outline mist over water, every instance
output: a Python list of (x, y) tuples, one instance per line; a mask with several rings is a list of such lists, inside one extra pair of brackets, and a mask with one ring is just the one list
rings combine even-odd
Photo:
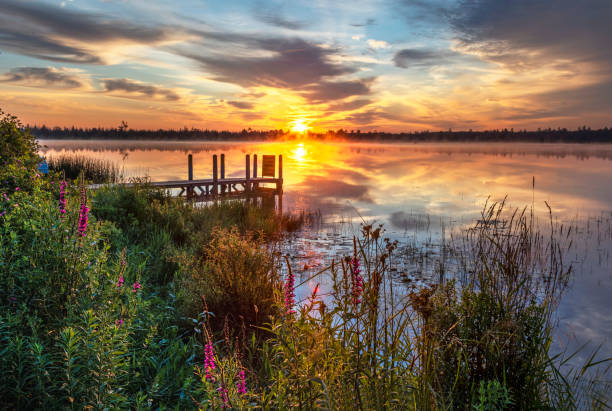
[[(565, 263), (572, 263), (574, 271), (571, 283), (558, 309), (558, 338), (553, 348), (574, 349), (587, 342), (591, 348), (602, 345), (600, 356), (612, 357), (612, 319), (609, 314), (612, 307), (612, 264), (610, 257), (612, 246), (612, 145), (580, 144), (429, 143), (407, 144), (346, 143), (310, 141), (264, 142), (183, 142), (42, 140), (42, 155), (51, 156), (74, 152), (115, 162), (122, 170), (124, 177), (146, 176), (155, 181), (187, 179), (187, 154), (193, 154), (195, 179), (212, 177), (212, 154), (226, 154), (226, 177), (244, 176), (245, 154), (282, 154), (284, 165), (284, 212), (318, 212), (321, 220), (293, 237), (286, 247), (301, 283), (338, 255), (352, 253), (352, 235), (358, 235), (360, 222), (383, 223), (387, 236), (400, 242), (396, 275), (398, 283), (405, 284), (406, 289), (438, 281), (434, 273), (441, 256), (442, 232), (445, 244), (452, 246), (452, 235), (476, 223), (486, 202), (506, 200), (507, 207), (534, 209), (536, 223), (546, 233), (550, 224), (547, 204), (551, 207), (554, 224), (567, 230), (571, 227)], [(298, 297), (305, 297), (319, 282), (325, 291), (325, 278), (317, 278), (301, 287)], [(447, 263), (452, 270), (452, 259)]]

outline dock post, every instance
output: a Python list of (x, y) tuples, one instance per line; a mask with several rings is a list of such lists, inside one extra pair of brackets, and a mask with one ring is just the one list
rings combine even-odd
[[(225, 155), (222, 153), (220, 156), (220, 162), (221, 160), (220, 169), (220, 177), (223, 181), (225, 178)], [(226, 190), (226, 186), (227, 185), (223, 184), (221, 186), (221, 193), (224, 194), (225, 194)]]
[(213, 155), (213, 184), (212, 193), (215, 197), (219, 192), (218, 187), (218, 171), (217, 154)]
[[(254, 154), (253, 157), (253, 179), (257, 179), (258, 175), (258, 169), (257, 171), (258, 166), (257, 161), (257, 154)], [(253, 190), (256, 190), (258, 185), (258, 183), (254, 182), (253, 185)]]
[[(188, 180), (191, 181), (193, 180), (193, 161), (192, 154), (188, 154)], [(186, 192), (187, 199), (189, 200), (192, 198), (193, 194), (193, 188), (189, 185)]]
[(282, 155), (279, 155), (278, 170), (278, 174), (277, 185), (276, 190), (278, 194), (282, 193), (283, 179), (283, 172)]
[(250, 155), (246, 153), (245, 164), (245, 170), (246, 176), (245, 191), (249, 192), (251, 191), (250, 182)]

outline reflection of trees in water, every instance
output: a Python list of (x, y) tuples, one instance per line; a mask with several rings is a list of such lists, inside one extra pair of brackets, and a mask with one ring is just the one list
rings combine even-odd
[[(365, 142), (332, 143), (328, 144), (345, 145), (350, 153), (371, 155), (392, 152), (431, 153), (449, 155), (457, 154), (474, 155), (492, 155), (506, 158), (531, 156), (556, 159), (571, 158), (586, 160), (590, 158), (612, 160), (612, 145), (606, 144), (568, 144), (546, 143), (437, 143), (384, 143), (363, 141)], [(258, 142), (249, 141), (241, 142), (234, 142), (154, 141), (77, 140), (41, 140), (41, 152), (45, 153), (51, 150), (62, 150), (78, 152), (88, 151), (97, 152), (118, 152), (125, 157), (127, 152), (142, 151), (174, 151), (186, 153), (212, 152), (222, 150), (242, 149), (245, 145), (264, 144), (270, 144), (266, 141)]]

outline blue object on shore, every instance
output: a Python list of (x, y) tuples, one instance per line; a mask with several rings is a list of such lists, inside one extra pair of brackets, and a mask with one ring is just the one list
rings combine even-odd
[(39, 164), (39, 165), (38, 169), (40, 173), (44, 174), (48, 174), (49, 170), (48, 165), (46, 161), (47, 160), (43, 160), (43, 162)]

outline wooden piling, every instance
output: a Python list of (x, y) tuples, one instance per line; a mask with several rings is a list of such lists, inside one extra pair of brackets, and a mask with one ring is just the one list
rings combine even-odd
[(218, 185), (218, 171), (217, 154), (213, 155), (213, 184), (212, 191), (213, 195), (215, 195), (219, 194)]
[(257, 159), (257, 154), (254, 154), (253, 157), (253, 178), (256, 179), (258, 175), (257, 168), (258, 168)]
[[(193, 180), (193, 161), (192, 154), (188, 154), (188, 180), (191, 181)], [(187, 190), (186, 195), (188, 200), (191, 200), (193, 196), (193, 189), (194, 188), (190, 187)]]
[(245, 187), (245, 191), (251, 191), (250, 188), (250, 155), (246, 153), (245, 162), (245, 176), (246, 182)]
[[(225, 155), (222, 153), (220, 156), (221, 161), (220, 168), (220, 176), (221, 180), (224, 180), (225, 178)], [(222, 184), (221, 187), (221, 193), (224, 194), (225, 194), (226, 190), (226, 184)]]
[(278, 176), (277, 189), (277, 193), (282, 193), (283, 179), (283, 172), (282, 155), (279, 155), (278, 168)]

